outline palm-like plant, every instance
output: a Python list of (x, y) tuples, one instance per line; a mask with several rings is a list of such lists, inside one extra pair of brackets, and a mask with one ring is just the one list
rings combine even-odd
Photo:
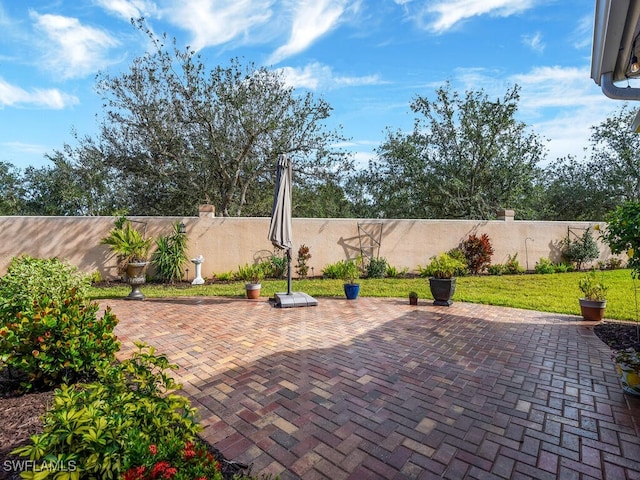
[(147, 262), (149, 253), (152, 242), (152, 238), (145, 238), (141, 232), (133, 227), (130, 221), (125, 219), (120, 219), (106, 237), (101, 240), (101, 244), (109, 245), (114, 253), (118, 256), (118, 268), (120, 272), (124, 271), (128, 263), (142, 263)]

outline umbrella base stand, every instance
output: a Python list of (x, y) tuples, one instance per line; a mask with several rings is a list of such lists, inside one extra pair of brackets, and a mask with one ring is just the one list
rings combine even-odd
[(317, 306), (319, 302), (314, 298), (305, 293), (301, 292), (293, 292), (289, 294), (285, 292), (275, 293), (275, 306), (282, 308), (298, 307)]

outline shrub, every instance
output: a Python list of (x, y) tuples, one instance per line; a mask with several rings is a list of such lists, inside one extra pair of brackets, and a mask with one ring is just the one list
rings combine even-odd
[(228, 272), (223, 272), (215, 274), (214, 275), (215, 279), (218, 281), (225, 281), (223, 282), (233, 281), (235, 278), (235, 274), (232, 270)]
[(555, 274), (556, 273), (565, 273), (569, 271), (570, 271), (571, 266), (565, 263), (558, 263), (553, 265)]
[(381, 257), (379, 258), (371, 258), (368, 263), (366, 267), (366, 272), (365, 274), (366, 278), (384, 278), (386, 274), (387, 270), (387, 260)]
[(187, 238), (186, 234), (180, 232), (180, 224), (176, 223), (173, 228), (173, 232), (169, 235), (161, 236), (156, 240), (156, 249), (153, 254), (151, 262), (154, 266), (157, 274), (160, 280), (165, 281), (173, 282), (182, 280), (184, 273), (184, 266), (188, 260), (187, 255)]
[(407, 275), (409, 268), (405, 267), (401, 270), (394, 266), (388, 265), (387, 268), (386, 272), (386, 276), (390, 278), (396, 278), (403, 277)]
[(239, 266), (237, 271), (235, 277), (240, 280), (251, 283), (259, 283), (264, 277), (264, 268), (262, 264), (246, 264), (243, 266)]
[(307, 277), (309, 268), (310, 267), (306, 264), (311, 257), (309, 247), (304, 244), (302, 244), (299, 248), (297, 256), (296, 272), (299, 277), (303, 279)]
[(504, 265), (500, 264), (494, 264), (489, 266), (487, 269), (489, 275), (501, 275), (505, 273), (505, 269)]
[(139, 454), (137, 447), (141, 442), (151, 445), (165, 445), (169, 450), (172, 445), (193, 441), (201, 426), (195, 421), (196, 409), (191, 407), (189, 400), (172, 392), (180, 388), (167, 372), (178, 367), (169, 363), (165, 355), (155, 355), (154, 348), (138, 343), (138, 351), (120, 363), (104, 364), (98, 371), (100, 382), (86, 384), (64, 385), (55, 393), (53, 405), (44, 416), (43, 433), (31, 437), (31, 443), (12, 452), (36, 461), (46, 459), (58, 459), (53, 468), (40, 471), (36, 473), (38, 479), (53, 478), (73, 460), (75, 478), (93, 478), (114, 479), (119, 478), (125, 465), (133, 465)]
[(467, 267), (471, 274), (477, 274), (486, 269), (490, 263), (492, 256), (494, 252), (489, 238), (487, 234), (482, 234), (481, 236), (471, 235), (462, 243), (461, 248), (466, 260)]
[(535, 273), (542, 274), (548, 274), (555, 273), (556, 269), (552, 262), (547, 258), (542, 257), (536, 264), (535, 267)]
[(118, 217), (114, 223), (114, 227), (107, 236), (101, 239), (100, 243), (109, 246), (118, 259), (118, 271), (122, 274), (126, 269), (126, 265), (131, 262), (146, 262), (152, 242), (152, 238), (145, 238), (145, 235), (132, 226), (132, 222), (124, 217)]
[(220, 470), (220, 465), (202, 442), (198, 441), (185, 441), (180, 438), (171, 438), (164, 443), (158, 445), (141, 440), (133, 445), (131, 453), (124, 466), (123, 480), (141, 480), (162, 478), (222, 480), (223, 476)]
[(278, 279), (286, 276), (288, 267), (288, 260), (286, 254), (280, 255), (273, 254), (268, 261), (268, 266), (265, 266), (265, 275), (270, 278), (274, 278)]
[(463, 251), (459, 248), (454, 248), (445, 253), (449, 256), (454, 259), (459, 261), (463, 266), (456, 270), (455, 276), (464, 276), (469, 274), (469, 270), (467, 266), (467, 260)]
[[(53, 301), (62, 302), (71, 290), (75, 291), (75, 295), (82, 298), (86, 297), (90, 283), (87, 275), (81, 272), (75, 267), (56, 258), (46, 259), (40, 259), (25, 255), (18, 257), (12, 258), (7, 268), (7, 272), (0, 280), (0, 304), (3, 304), (2, 315), (8, 314), (9, 316), (31, 308), (34, 302), (46, 297)], [(6, 321), (4, 316), (0, 316), (0, 327)], [(11, 308), (7, 309), (10, 304)]]
[(517, 259), (517, 252), (512, 256), (508, 255), (507, 261), (504, 265), (504, 273), (509, 274), (521, 274), (525, 272), (525, 270), (519, 263)]
[(597, 244), (592, 235), (590, 228), (587, 228), (581, 237), (571, 241), (568, 237), (563, 241), (564, 248), (562, 254), (570, 262), (575, 264), (576, 269), (580, 270), (583, 264), (590, 262), (599, 256), (599, 250)]
[(584, 296), (585, 299), (593, 301), (604, 301), (606, 298), (608, 287), (603, 283), (602, 279), (598, 279), (595, 271), (593, 268), (589, 273), (585, 274), (579, 281), (579, 287)]
[(632, 275), (637, 279), (640, 275), (640, 202), (636, 201), (628, 201), (619, 206), (613, 211), (608, 213), (604, 218), (607, 223), (607, 227), (605, 231), (601, 232), (601, 238), (609, 247), (613, 254), (619, 254), (626, 253), (628, 257), (627, 267), (632, 269)]
[(112, 331), (119, 321), (108, 308), (101, 319), (97, 319), (98, 304), (88, 302), (72, 291), (65, 301), (53, 300), (44, 297), (27, 310), (15, 313), (12, 318), (2, 309), (3, 317), (7, 320), (4, 326), (0, 327), (0, 364), (16, 370), (20, 374), (17, 380), (22, 380), (22, 390), (29, 390), (59, 385), (64, 382), (74, 382), (80, 379), (95, 378), (97, 366), (105, 360), (112, 361), (119, 348), (119, 343)]
[(464, 267), (463, 262), (452, 257), (445, 253), (432, 257), (430, 263), (425, 267), (418, 266), (418, 270), (421, 277), (433, 277), (441, 279), (446, 279), (454, 277), (458, 271)]
[(355, 260), (351, 259), (349, 260), (342, 260), (324, 267), (323, 273), (327, 278), (334, 279), (341, 279), (348, 283), (352, 283), (360, 277), (360, 270)]
[(615, 257), (611, 257), (607, 259), (605, 266), (606, 269), (610, 269), (611, 270), (623, 268), (623, 260), (619, 258)]

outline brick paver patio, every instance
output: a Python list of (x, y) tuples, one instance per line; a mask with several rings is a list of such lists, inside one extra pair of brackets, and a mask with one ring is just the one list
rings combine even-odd
[(265, 298), (259, 301), (223, 298), (146, 299), (146, 301), (103, 300), (121, 319), (116, 331), (123, 342), (123, 353), (131, 349), (133, 340), (142, 340), (156, 347), (181, 367), (177, 374), (186, 393), (200, 410), (205, 437), (230, 459), (253, 465), (253, 473), (277, 473), (281, 479), (463, 479), (640, 479), (640, 399), (622, 394), (607, 347), (592, 333), (592, 325), (576, 317), (454, 302), (451, 307), (434, 307), (426, 302), (412, 308), (405, 299), (320, 299), (317, 307), (286, 309), (272, 308)]

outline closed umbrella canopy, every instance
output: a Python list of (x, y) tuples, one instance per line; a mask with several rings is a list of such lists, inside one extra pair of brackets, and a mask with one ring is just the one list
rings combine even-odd
[(268, 237), (274, 246), (288, 250), (290, 255), (290, 251), (292, 247), (292, 218), (291, 195), (292, 173), (292, 163), (287, 154), (282, 154), (279, 158), (277, 167), (273, 206)]

